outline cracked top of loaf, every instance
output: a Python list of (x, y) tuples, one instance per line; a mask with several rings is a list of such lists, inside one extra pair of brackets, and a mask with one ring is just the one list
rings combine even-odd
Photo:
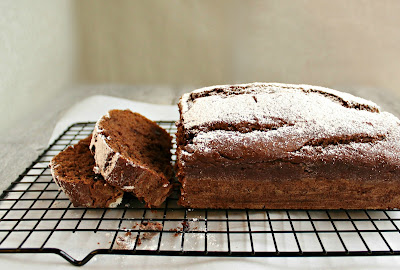
[(217, 162), (231, 161), (252, 162), (283, 160), (294, 162), (320, 161), (331, 162), (337, 160), (359, 162), (375, 166), (376, 164), (393, 166), (400, 169), (400, 120), (390, 113), (380, 111), (379, 107), (373, 102), (334, 90), (316, 86), (269, 83), (252, 83), (250, 84), (228, 85), (206, 87), (183, 95), (179, 101), (180, 119), (177, 123), (178, 162), (184, 163), (196, 160), (196, 162), (208, 162), (212, 159)]

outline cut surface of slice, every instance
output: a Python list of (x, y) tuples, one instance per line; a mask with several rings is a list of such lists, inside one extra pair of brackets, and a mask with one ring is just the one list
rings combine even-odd
[(91, 138), (90, 136), (80, 141), (76, 145), (68, 147), (53, 158), (50, 163), (51, 171), (53, 178), (56, 183), (65, 193), (75, 207), (81, 206), (93, 208), (98, 208), (105, 207), (114, 208), (122, 201), (123, 191), (105, 182), (101, 175), (97, 175), (92, 171), (95, 165), (94, 158), (89, 149)]
[(111, 110), (97, 122), (93, 134), (90, 149), (94, 155), (96, 165), (95, 172), (101, 174), (108, 183), (121, 189), (127, 192), (132, 192), (139, 200), (144, 200), (147, 206), (152, 207), (161, 205), (170, 193), (172, 189), (172, 185), (169, 180), (173, 173), (171, 163), (171, 136), (162, 128), (154, 122), (137, 113), (134, 113), (129, 110)]

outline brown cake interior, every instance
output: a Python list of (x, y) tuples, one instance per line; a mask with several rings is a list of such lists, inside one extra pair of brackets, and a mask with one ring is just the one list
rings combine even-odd
[[(106, 138), (111, 138), (107, 142), (111, 148), (119, 152), (134, 163), (153, 170), (158, 173), (162, 173), (169, 177), (171, 176), (172, 172), (170, 164), (171, 155), (170, 151), (171, 147), (171, 139), (168, 133), (152, 121), (144, 117), (137, 113), (133, 113), (128, 110), (123, 111), (119, 110), (113, 110), (109, 112), (110, 117), (101, 122), (102, 132)], [(108, 122), (107, 119), (114, 119)]]
[(101, 175), (97, 175), (92, 171), (95, 164), (94, 159), (89, 149), (91, 138), (91, 134), (90, 136), (82, 140), (77, 144), (72, 147), (69, 147), (54, 157), (53, 161), (55, 174), (57, 175), (57, 181), (68, 195), (75, 206), (102, 207), (106, 207), (122, 195), (122, 191), (106, 183)]
[(62, 154), (56, 156), (54, 159), (58, 164), (62, 164), (62, 166), (57, 167), (57, 171), (60, 177), (64, 177), (65, 181), (71, 182), (82, 181), (85, 183), (91, 183), (96, 176), (93, 170), (94, 164), (94, 160), (92, 155), (89, 150), (91, 135), (81, 141), (72, 148), (71, 147), (62, 152)]

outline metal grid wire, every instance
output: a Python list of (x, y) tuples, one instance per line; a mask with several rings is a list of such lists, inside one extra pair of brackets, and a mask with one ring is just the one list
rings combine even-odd
[[(51, 176), (48, 164), (52, 157), (67, 147), (88, 136), (94, 128), (94, 122), (73, 124), (33, 162), (0, 196), (0, 253), (49, 253), (58, 254), (74, 265), (83, 265), (97, 254), (200, 256), (250, 256), (254, 257), (297, 256), (339, 256), (400, 255), (400, 211), (355, 210), (227, 210), (185, 209), (177, 205), (177, 195), (173, 194), (163, 205), (155, 209), (146, 209), (143, 204), (132, 197), (125, 197), (120, 207), (115, 209), (90, 209), (73, 207), (67, 197), (58, 189)], [(174, 136), (176, 130), (173, 122), (157, 122)]]

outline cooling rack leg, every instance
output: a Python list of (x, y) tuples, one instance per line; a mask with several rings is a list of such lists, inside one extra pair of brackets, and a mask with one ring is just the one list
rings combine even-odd
[(61, 250), (58, 250), (60, 251), (55, 254), (57, 254), (64, 258), (64, 259), (70, 263), (75, 266), (82, 266), (86, 264), (96, 253), (93, 254), (93, 252), (88, 254), (84, 259), (80, 261), (75, 259), (72, 257), (67, 253)]
[(77, 260), (62, 250), (55, 248), (47, 248), (41, 249), (31, 248), (27, 248), (25, 249), (2, 249), (1, 248), (0, 253), (10, 253), (14, 254), (21, 253), (27, 254), (25, 253), (36, 254), (55, 254), (60, 256), (70, 263), (75, 266), (82, 266), (84, 265), (91, 260), (92, 257), (99, 253), (98, 250), (93, 251), (86, 256), (83, 260)]

